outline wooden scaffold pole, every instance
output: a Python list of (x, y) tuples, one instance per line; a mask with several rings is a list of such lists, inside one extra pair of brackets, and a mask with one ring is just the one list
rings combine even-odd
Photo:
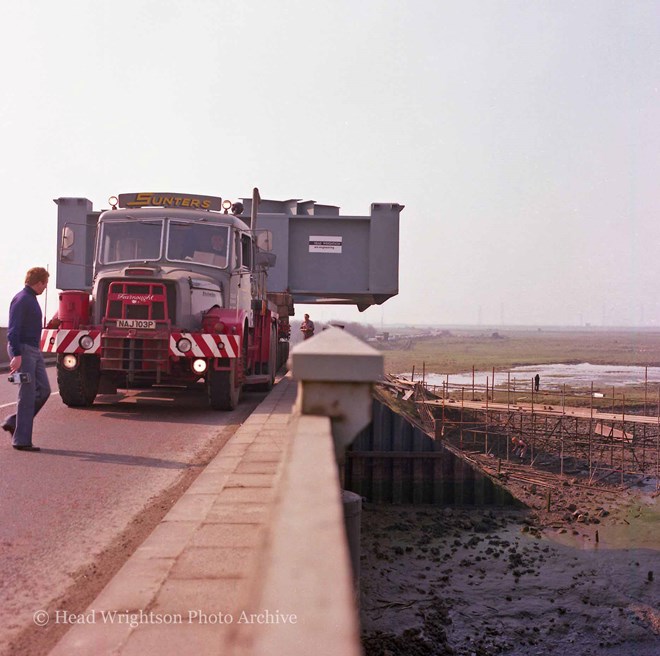
[(589, 458), (588, 456), (589, 464), (589, 481), (592, 477), (592, 468), (593, 464), (592, 457), (592, 451), (593, 429), (593, 416), (594, 410), (593, 405), (594, 385), (593, 387), (593, 380), (591, 383), (590, 408), (590, 413), (589, 436), (589, 444), (588, 448)]
[(622, 446), (621, 457), (621, 485), (624, 486), (625, 464), (625, 445), (626, 441), (625, 420), (625, 392), (622, 395), (622, 421), (621, 442)]

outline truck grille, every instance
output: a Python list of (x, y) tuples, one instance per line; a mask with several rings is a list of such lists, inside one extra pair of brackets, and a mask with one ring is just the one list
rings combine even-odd
[[(107, 303), (101, 345), (101, 369), (107, 371), (112, 370), (126, 372), (130, 381), (138, 379), (141, 374), (155, 374), (158, 382), (161, 374), (169, 372), (169, 345), (170, 323), (168, 315), (168, 296), (165, 284), (145, 281), (116, 281), (110, 283), (107, 293)], [(117, 325), (119, 320), (140, 320), (154, 322), (151, 326), (138, 330), (128, 330)]]
[(113, 282), (109, 287), (105, 319), (128, 319), (165, 320), (167, 316), (167, 296), (164, 284), (157, 283)]
[[(136, 281), (117, 280), (113, 281), (105, 279), (99, 286), (98, 302), (105, 311), (100, 319), (138, 319), (169, 320), (172, 325), (176, 324), (175, 312), (176, 304), (176, 285), (170, 281), (151, 282), (142, 280)], [(149, 304), (141, 299), (154, 295), (153, 299)], [(131, 295), (135, 297), (135, 304), (130, 300)]]
[(102, 336), (102, 349), (101, 366), (102, 370), (116, 370), (130, 373), (151, 372), (164, 373), (168, 371), (169, 361), (169, 339), (132, 338), (109, 336)]

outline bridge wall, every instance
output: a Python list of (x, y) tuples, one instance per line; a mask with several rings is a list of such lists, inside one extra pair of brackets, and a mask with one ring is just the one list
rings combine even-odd
[(378, 400), (373, 401), (373, 423), (360, 433), (347, 453), (345, 469), (345, 488), (358, 494), (375, 503), (465, 505), (507, 505), (517, 503), (506, 490), (472, 467), (470, 463), (456, 455), (444, 446), (443, 442), (432, 438), (419, 428)]

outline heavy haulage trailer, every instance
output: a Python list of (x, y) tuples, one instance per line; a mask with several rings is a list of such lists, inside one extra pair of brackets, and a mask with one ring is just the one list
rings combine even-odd
[[(244, 386), (271, 389), (278, 369), (287, 360), (290, 334), (289, 317), (294, 314), (294, 302), (355, 303), (362, 309), (385, 300), (398, 292), (398, 219), (402, 205), (372, 205), (372, 217), (339, 217), (338, 208), (294, 201), (261, 201), (255, 188), (253, 197), (236, 203), (216, 197), (167, 193), (123, 194), (110, 199), (111, 209), (96, 212), (85, 198), (57, 198), (59, 236), (57, 286), (60, 291), (58, 310), (42, 333), (42, 351), (57, 354), (58, 387), (64, 404), (74, 407), (90, 406), (98, 394), (153, 385), (197, 386), (203, 381), (211, 408), (223, 410), (235, 409)], [(388, 262), (370, 262), (374, 255), (387, 256)]]

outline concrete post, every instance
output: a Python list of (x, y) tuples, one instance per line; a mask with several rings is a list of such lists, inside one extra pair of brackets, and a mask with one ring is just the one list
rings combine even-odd
[(320, 415), (330, 417), (336, 456), (339, 463), (343, 462), (345, 449), (371, 420), (371, 398), (372, 384), (382, 378), (384, 370), (382, 354), (355, 337), (338, 328), (329, 328), (311, 339), (303, 341), (292, 350), (289, 360), (289, 366), (293, 379), (298, 381), (298, 393), (295, 410), (304, 415)]

